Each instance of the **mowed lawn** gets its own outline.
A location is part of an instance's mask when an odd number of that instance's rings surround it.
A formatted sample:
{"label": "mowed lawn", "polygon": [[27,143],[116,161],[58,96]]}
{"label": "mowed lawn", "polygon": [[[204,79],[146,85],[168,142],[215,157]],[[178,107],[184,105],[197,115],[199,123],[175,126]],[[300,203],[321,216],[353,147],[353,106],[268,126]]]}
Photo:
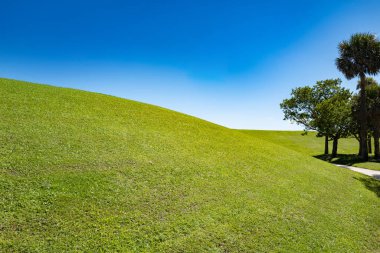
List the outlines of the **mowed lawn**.
{"label": "mowed lawn", "polygon": [[[349,165],[375,170],[380,170],[380,162],[375,160],[370,156],[370,162],[363,162],[357,157],[358,149],[358,141],[354,138],[343,138],[339,140],[338,147],[338,157],[330,160],[328,157],[324,156],[324,138],[316,137],[316,132],[309,132],[305,136],[303,131],[277,131],[255,130],[238,130],[256,138],[260,138],[283,146],[304,154],[306,155],[315,157],[321,159],[327,160],[333,163]],[[329,143],[329,151],[331,155],[332,144],[332,140]]]}
{"label": "mowed lawn", "polygon": [[0,252],[378,252],[380,248],[380,200],[379,187],[373,179],[347,170],[343,170],[311,156],[268,141],[163,108],[110,96],[75,90],[4,79],[0,79]]}

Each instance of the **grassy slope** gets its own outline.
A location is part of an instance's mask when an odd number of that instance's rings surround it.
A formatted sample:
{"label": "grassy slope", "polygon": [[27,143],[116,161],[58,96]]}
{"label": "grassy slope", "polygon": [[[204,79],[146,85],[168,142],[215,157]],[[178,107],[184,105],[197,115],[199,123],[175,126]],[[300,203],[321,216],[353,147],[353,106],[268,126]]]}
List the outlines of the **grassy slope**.
{"label": "grassy slope", "polygon": [[[247,133],[254,137],[266,140],[289,148],[309,156],[323,156],[324,146],[324,138],[317,138],[315,132],[310,132],[306,135],[302,135],[303,131],[274,131],[252,130],[241,130],[241,132]],[[354,138],[347,138],[343,139],[340,139],[338,145],[338,151],[339,155],[338,158],[332,160],[333,163],[344,164],[376,170],[380,170],[380,163],[373,160],[368,162],[362,162],[357,159],[356,155],[358,151],[358,141]],[[332,142],[330,142],[329,147],[331,153],[332,146]]]}
{"label": "grassy slope", "polygon": [[318,160],[248,135],[165,109],[123,99],[86,92],[0,79],[1,120],[0,125],[0,251],[54,252],[63,251],[99,251],[228,252],[269,252],[325,252],[372,252],[380,249],[379,226],[380,199],[371,189],[373,183],[369,178],[337,168]]}

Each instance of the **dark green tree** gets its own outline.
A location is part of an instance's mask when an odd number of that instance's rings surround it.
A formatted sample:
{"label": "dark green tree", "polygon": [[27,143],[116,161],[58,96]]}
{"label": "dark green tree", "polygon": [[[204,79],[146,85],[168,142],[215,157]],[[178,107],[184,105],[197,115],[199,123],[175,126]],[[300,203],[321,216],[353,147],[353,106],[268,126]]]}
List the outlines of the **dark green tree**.
{"label": "dark green tree", "polygon": [[351,116],[352,120],[351,121],[351,125],[350,129],[351,135],[355,137],[359,144],[359,149],[358,156],[360,156],[362,152],[361,149],[359,133],[360,131],[358,116],[359,118],[359,96],[358,94],[354,94],[352,97],[351,102]]}
{"label": "dark green tree", "polygon": [[[370,142],[372,136],[374,139],[375,153],[375,157],[379,156],[377,149],[379,149],[378,144],[379,140],[376,136],[380,135],[380,119],[379,115],[380,105],[380,91],[379,84],[373,78],[367,77],[366,80],[367,85],[366,90],[367,121],[368,129],[367,142],[368,152],[371,153],[370,145],[372,145],[371,140]],[[359,156],[361,153],[361,148],[359,135],[360,129],[359,123],[360,105],[359,101],[360,99],[360,94],[354,94],[352,98],[352,117],[351,134],[358,140],[359,144]],[[358,83],[358,88],[360,85],[360,80]]]}
{"label": "dark green tree", "polygon": [[372,78],[367,78],[367,86],[366,90],[367,94],[367,104],[368,118],[368,122],[369,128],[374,139],[374,153],[375,159],[380,159],[380,149],[379,145],[380,131],[380,87],[378,83]]}
{"label": "dark green tree", "polygon": [[335,93],[332,97],[324,100],[316,106],[311,124],[320,132],[322,132],[329,136],[333,141],[332,156],[333,158],[337,156],[338,146],[338,140],[349,136],[351,127],[351,93],[349,90],[342,88]]}
{"label": "dark green tree", "polygon": [[360,77],[360,84],[359,115],[358,114],[359,126],[360,149],[361,151],[360,155],[364,160],[368,160],[367,137],[368,131],[367,116],[366,93],[366,75],[376,75],[380,70],[380,42],[375,35],[367,33],[358,33],[351,36],[350,40],[341,42],[338,47],[340,56],[336,60],[337,68],[345,75],[347,79],[351,79],[355,77]]}

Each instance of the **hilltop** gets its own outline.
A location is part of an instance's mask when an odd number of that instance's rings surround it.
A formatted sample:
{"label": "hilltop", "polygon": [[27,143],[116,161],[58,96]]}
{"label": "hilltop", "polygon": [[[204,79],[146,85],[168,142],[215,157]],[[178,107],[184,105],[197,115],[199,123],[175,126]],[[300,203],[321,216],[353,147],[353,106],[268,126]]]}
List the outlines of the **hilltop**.
{"label": "hilltop", "polygon": [[61,251],[184,252],[327,252],[374,252],[380,249],[380,218],[380,200],[372,187],[372,179],[334,166],[284,146],[183,114],[155,106],[101,94],[5,79],[0,79],[0,144],[0,251],[57,252]]}

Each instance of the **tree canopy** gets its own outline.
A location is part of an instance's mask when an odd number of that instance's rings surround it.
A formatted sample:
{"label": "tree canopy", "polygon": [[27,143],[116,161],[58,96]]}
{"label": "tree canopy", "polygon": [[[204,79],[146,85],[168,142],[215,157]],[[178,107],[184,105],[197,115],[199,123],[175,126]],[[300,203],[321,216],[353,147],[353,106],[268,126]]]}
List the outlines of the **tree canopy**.
{"label": "tree canopy", "polygon": [[351,36],[351,37],[347,42],[346,40],[341,42],[338,47],[340,56],[336,60],[336,64],[338,69],[345,75],[347,79],[351,79],[361,74],[365,74],[374,75],[378,74],[380,70],[380,42],[374,34],[366,33],[358,33]]}
{"label": "tree canopy", "polygon": [[[313,130],[318,131],[318,136],[325,136],[327,140],[330,138],[334,141],[334,147],[337,146],[337,141],[339,138],[348,136],[350,132],[351,122],[351,92],[341,86],[341,79],[326,79],[328,80],[318,81],[315,85],[311,86],[298,87],[292,90],[290,99],[284,99],[280,106],[284,113],[285,119],[290,120],[304,126],[304,131]],[[326,146],[328,144],[326,140]]]}

